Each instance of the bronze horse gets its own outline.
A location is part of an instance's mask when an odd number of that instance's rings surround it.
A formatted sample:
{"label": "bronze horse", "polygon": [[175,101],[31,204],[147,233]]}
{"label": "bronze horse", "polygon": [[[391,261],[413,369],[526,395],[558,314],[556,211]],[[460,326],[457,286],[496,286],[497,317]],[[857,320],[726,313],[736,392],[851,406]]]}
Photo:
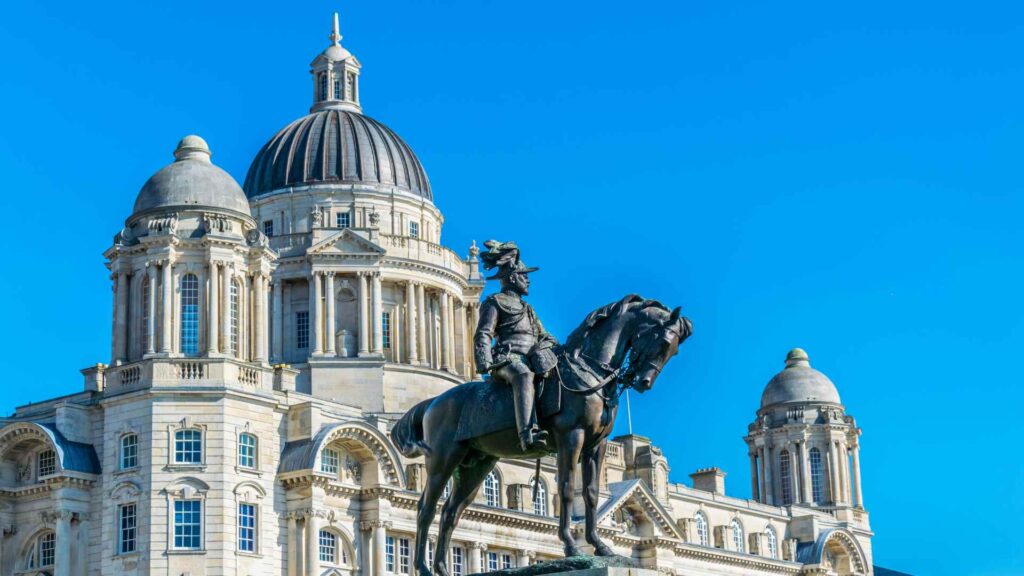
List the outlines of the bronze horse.
{"label": "bronze horse", "polygon": [[[538,424],[550,434],[557,452],[557,490],[560,501],[559,537],[567,557],[582,554],[571,533],[570,516],[576,466],[582,462],[583,496],[585,504],[585,539],[599,556],[614,555],[611,549],[599,538],[596,523],[599,477],[607,442],[616,418],[618,395],[628,387],[643,392],[651,388],[666,362],[676,354],[679,346],[692,332],[691,322],[676,309],[672,311],[655,301],[632,295],[593,311],[556,351],[560,362],[544,383],[544,398],[560,393],[550,414],[538,408]],[[544,453],[522,453],[513,421],[504,429],[467,437],[466,430],[486,428],[487,423],[474,422],[486,419],[498,394],[510,395],[502,383],[469,382],[412,407],[392,428],[391,437],[405,457],[425,456],[426,485],[419,502],[416,539],[415,566],[420,576],[432,576],[426,561],[427,534],[445,485],[452,478],[451,493],[443,507],[433,569],[438,576],[448,576],[446,554],[456,523],[499,458],[541,457]]]}

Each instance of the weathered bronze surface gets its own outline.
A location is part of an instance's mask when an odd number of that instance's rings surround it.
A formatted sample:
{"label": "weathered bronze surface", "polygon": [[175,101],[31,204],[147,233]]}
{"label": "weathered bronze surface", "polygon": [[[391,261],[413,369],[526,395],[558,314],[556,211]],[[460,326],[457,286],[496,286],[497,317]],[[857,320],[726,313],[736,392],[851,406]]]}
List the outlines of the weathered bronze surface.
{"label": "weathered bronze surface", "polygon": [[[598,556],[613,556],[612,550],[599,538],[596,523],[599,473],[617,412],[619,395],[628,387],[644,392],[651,388],[667,361],[677,353],[679,345],[692,333],[691,321],[656,301],[633,295],[594,310],[560,347],[542,328],[531,308],[520,298],[528,292],[527,274],[535,270],[522,265],[515,244],[491,242],[484,263],[489,268],[500,268],[493,278],[503,280],[503,291],[487,300],[495,299],[493,312],[482,312],[474,347],[479,371],[493,375],[488,380],[463,384],[413,407],[391,429],[392,440],[406,457],[424,456],[427,476],[418,511],[415,565],[420,576],[432,574],[426,563],[427,534],[446,483],[452,479],[452,490],[442,509],[433,569],[438,576],[448,576],[446,554],[455,524],[499,458],[539,457],[556,451],[558,467],[557,492],[560,499],[559,536],[567,558],[582,554],[572,535],[569,519],[576,467],[581,464],[585,507],[585,538]],[[535,411],[534,398],[539,388],[539,409]],[[540,348],[551,354],[541,359]]]}

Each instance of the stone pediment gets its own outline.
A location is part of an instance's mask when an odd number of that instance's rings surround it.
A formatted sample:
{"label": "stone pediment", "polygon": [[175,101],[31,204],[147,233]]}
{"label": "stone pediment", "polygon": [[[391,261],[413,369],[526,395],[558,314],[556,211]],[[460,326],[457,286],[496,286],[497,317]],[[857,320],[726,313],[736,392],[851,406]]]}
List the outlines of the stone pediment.
{"label": "stone pediment", "polygon": [[656,536],[682,540],[683,537],[670,514],[656,498],[644,482],[638,479],[608,484],[612,495],[601,504],[597,512],[597,523],[607,528],[622,528],[626,533],[638,536]]}
{"label": "stone pediment", "polygon": [[306,253],[310,255],[326,256],[363,257],[376,258],[386,254],[386,249],[349,229],[343,229],[322,239],[311,246]]}

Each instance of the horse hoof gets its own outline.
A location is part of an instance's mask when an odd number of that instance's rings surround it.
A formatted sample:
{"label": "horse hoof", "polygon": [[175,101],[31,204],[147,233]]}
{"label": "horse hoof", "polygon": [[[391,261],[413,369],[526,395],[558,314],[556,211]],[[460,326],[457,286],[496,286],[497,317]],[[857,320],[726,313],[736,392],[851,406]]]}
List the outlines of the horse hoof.
{"label": "horse hoof", "polygon": [[580,556],[584,555],[580,548],[576,547],[566,547],[564,550],[566,558],[567,557]]}
{"label": "horse hoof", "polygon": [[606,545],[602,543],[595,547],[595,556],[614,556],[615,554],[611,548]]}

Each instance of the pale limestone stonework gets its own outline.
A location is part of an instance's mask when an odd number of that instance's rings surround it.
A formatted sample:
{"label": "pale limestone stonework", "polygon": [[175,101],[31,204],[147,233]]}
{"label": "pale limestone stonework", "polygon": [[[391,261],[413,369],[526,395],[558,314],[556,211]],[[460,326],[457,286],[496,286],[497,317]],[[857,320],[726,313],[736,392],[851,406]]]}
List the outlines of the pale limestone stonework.
{"label": "pale limestone stonework", "polygon": [[[474,245],[464,258],[440,244],[443,221],[421,166],[398,137],[361,113],[358,60],[342,47],[336,24],[328,49],[313,61],[314,114],[275,137],[253,164],[244,189],[212,163],[208,145],[196,136],[181,140],[172,163],[147,182],[126,225],[106,254],[114,292],[111,362],[84,369],[85,391],[22,407],[0,425],[0,574],[109,575],[379,575],[409,572],[422,461],[401,458],[386,435],[391,423],[409,406],[474,376],[470,343],[483,287]],[[665,574],[871,574],[871,536],[860,487],[859,430],[826,377],[813,370],[802,351],[794,351],[767,389],[747,437],[753,500],[725,496],[725,474],[714,468],[693,473],[694,488],[669,482],[669,463],[651,440],[631,434],[611,441],[601,483],[600,529],[618,552]],[[448,565],[463,574],[558,557],[554,461],[542,460],[540,500],[532,501],[533,462],[503,461],[457,528]],[[294,176],[294,155],[322,151]]]}

